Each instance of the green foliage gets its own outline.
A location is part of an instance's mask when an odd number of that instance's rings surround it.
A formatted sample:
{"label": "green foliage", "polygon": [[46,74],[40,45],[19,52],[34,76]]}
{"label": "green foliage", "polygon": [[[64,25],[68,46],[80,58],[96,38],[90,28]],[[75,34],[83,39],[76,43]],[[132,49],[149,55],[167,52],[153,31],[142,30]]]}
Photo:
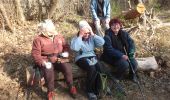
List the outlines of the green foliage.
{"label": "green foliage", "polygon": [[121,14],[121,6],[114,1],[111,1],[111,16],[117,16]]}
{"label": "green foliage", "polygon": [[155,3],[154,2],[153,7],[158,13],[161,9],[161,4],[157,3]]}

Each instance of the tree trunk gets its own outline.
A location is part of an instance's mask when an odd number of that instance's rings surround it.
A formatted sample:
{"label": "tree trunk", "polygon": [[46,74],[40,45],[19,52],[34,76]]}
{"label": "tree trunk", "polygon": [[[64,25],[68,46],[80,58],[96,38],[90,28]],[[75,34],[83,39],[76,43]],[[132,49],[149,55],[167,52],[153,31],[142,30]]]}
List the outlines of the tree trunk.
{"label": "tree trunk", "polygon": [[133,19],[134,19],[140,16],[141,14],[136,11],[138,10],[133,9],[131,10],[129,10],[124,16],[124,17],[126,20]]}
{"label": "tree trunk", "polygon": [[18,21],[20,21],[24,22],[25,21],[25,17],[23,11],[23,9],[21,7],[20,0],[16,0],[14,1],[16,10],[18,16],[16,17],[18,17]]}
{"label": "tree trunk", "polygon": [[138,67],[139,70],[158,70],[158,62],[157,64],[156,60],[154,56],[152,57],[138,58],[136,58],[137,61],[139,66]]}
{"label": "tree trunk", "polygon": [[13,29],[10,22],[8,18],[4,7],[2,1],[0,1],[0,13],[2,13],[2,16],[4,20],[6,25],[5,24],[5,29],[9,30],[9,31],[13,32]]}
{"label": "tree trunk", "polygon": [[144,4],[139,3],[136,7],[135,9],[132,9],[125,13],[124,17],[126,20],[131,19],[137,18],[138,17],[145,12],[146,8],[145,8]]}
{"label": "tree trunk", "polygon": [[50,12],[48,14],[48,18],[51,18],[53,15],[57,7],[57,4],[58,0],[51,0],[54,1],[50,4],[52,5],[48,12]]}

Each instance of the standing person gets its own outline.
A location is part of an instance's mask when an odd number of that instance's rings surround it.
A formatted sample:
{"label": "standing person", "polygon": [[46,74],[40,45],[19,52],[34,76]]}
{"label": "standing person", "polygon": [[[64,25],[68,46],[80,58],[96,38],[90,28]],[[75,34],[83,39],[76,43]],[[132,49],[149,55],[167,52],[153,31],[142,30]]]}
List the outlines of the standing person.
{"label": "standing person", "polygon": [[[105,43],[103,48],[104,48],[102,56],[101,55],[101,60],[102,60],[107,63],[111,65],[112,66],[116,69],[116,71],[115,75],[117,79],[122,79],[125,73],[129,70],[129,74],[133,81],[136,81],[133,73],[129,63],[128,60],[129,58],[135,73],[137,69],[137,62],[134,57],[135,50],[135,46],[134,42],[127,32],[121,29],[122,24],[120,20],[118,19],[111,19],[110,23],[109,24],[110,28],[107,30],[106,31],[105,38],[104,36]],[[127,54],[129,55],[126,55]]]}
{"label": "standing person", "polygon": [[110,8],[111,10],[110,4],[110,0],[91,0],[91,4],[90,6],[93,19],[93,22],[95,26],[97,34],[103,37],[104,35],[104,34],[101,29],[101,24],[103,25],[105,30],[109,28],[110,14]]}
{"label": "standing person", "polygon": [[67,53],[68,45],[66,45],[65,41],[62,35],[55,31],[55,27],[53,23],[50,19],[48,19],[44,22],[39,24],[38,29],[39,35],[34,39],[32,47],[32,54],[33,60],[34,60],[36,65],[43,73],[43,77],[45,78],[45,82],[47,86],[48,92],[48,100],[53,100],[54,97],[55,99],[54,86],[54,70],[57,70],[62,72],[63,73],[66,80],[67,86],[68,84],[70,94],[75,97],[76,93],[76,89],[73,85],[72,66],[68,63],[63,61],[58,57],[60,56],[64,57],[68,57],[68,51]]}
{"label": "standing person", "polygon": [[71,44],[71,49],[75,51],[76,53],[75,61],[78,66],[82,69],[86,71],[87,73],[86,85],[87,93],[89,100],[97,100],[97,95],[99,94],[100,84],[100,80],[98,72],[102,72],[100,71],[100,67],[94,51],[94,48],[103,46],[104,42],[104,40],[103,38],[99,36],[94,34],[91,28],[88,23],[84,20],[83,20],[79,22],[79,31],[76,36],[72,39]]}

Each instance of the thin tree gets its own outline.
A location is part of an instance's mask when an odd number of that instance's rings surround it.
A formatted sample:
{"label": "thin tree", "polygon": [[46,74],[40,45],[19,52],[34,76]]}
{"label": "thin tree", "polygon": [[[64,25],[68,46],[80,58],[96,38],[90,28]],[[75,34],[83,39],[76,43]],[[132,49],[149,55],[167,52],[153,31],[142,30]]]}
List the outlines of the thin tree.
{"label": "thin tree", "polygon": [[51,6],[51,8],[50,6],[48,13],[49,11],[48,15],[48,18],[51,18],[56,10],[57,6],[58,0],[50,0],[52,1]]}
{"label": "thin tree", "polygon": [[21,0],[14,0],[14,2],[17,14],[18,20],[19,21],[23,22],[24,24],[25,18],[24,13],[22,8],[21,7]]}
{"label": "thin tree", "polygon": [[13,29],[11,24],[9,20],[5,9],[1,0],[0,1],[0,12],[2,15],[3,19],[5,23],[5,29],[9,30],[9,31],[13,32]]}

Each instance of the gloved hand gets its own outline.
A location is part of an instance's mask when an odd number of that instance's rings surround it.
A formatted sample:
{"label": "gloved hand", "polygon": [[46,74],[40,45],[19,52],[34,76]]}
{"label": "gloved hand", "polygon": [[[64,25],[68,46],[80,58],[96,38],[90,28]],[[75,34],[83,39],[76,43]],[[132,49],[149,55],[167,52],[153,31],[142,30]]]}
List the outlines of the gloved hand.
{"label": "gloved hand", "polygon": [[135,50],[133,49],[131,49],[128,55],[129,59],[133,59],[134,58]]}
{"label": "gloved hand", "polygon": [[69,53],[67,52],[63,52],[62,54],[61,52],[61,57],[68,58],[69,57]]}
{"label": "gloved hand", "polygon": [[134,52],[132,52],[128,54],[129,59],[133,59],[134,57]]}
{"label": "gloved hand", "polygon": [[46,69],[48,69],[52,68],[52,63],[50,62],[43,62]]}

